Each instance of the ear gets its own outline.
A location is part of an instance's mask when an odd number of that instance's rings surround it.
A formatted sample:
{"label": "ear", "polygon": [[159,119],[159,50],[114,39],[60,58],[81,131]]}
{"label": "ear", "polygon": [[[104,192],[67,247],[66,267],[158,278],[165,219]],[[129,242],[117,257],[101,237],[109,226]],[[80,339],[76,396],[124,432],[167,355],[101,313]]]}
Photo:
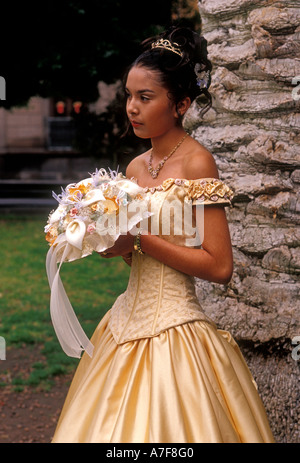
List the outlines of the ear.
{"label": "ear", "polygon": [[183,117],[191,105],[191,100],[189,97],[185,97],[184,99],[179,102],[176,106],[176,109],[177,115],[179,118]]}

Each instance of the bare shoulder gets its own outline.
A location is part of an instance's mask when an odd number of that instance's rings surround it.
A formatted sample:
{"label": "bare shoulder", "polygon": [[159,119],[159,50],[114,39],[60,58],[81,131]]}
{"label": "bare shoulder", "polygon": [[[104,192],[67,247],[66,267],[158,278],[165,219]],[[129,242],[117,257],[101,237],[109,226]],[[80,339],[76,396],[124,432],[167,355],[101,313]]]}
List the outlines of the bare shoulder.
{"label": "bare shoulder", "polygon": [[131,160],[126,169],[126,177],[130,179],[131,177],[137,178],[143,167],[145,162],[146,153],[142,153]]}
{"label": "bare shoulder", "polygon": [[188,179],[209,178],[219,178],[218,170],[216,164],[215,160],[212,154],[202,145],[198,141],[191,139],[190,145],[185,157],[184,167],[185,175],[184,177]]}

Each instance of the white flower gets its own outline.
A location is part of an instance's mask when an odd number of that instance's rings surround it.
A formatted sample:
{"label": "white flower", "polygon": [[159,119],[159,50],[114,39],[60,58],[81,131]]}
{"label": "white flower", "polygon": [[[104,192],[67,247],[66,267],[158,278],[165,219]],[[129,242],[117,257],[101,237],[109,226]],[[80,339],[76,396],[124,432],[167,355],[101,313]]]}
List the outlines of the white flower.
{"label": "white flower", "polygon": [[68,243],[72,245],[78,249],[82,250],[82,245],[86,230],[86,225],[82,220],[78,219],[76,219],[69,224],[66,230],[66,238],[68,242]]}
{"label": "white flower", "polygon": [[66,213],[66,208],[62,206],[59,206],[51,215],[50,217],[49,224],[52,224],[60,220],[65,216],[67,212]]}

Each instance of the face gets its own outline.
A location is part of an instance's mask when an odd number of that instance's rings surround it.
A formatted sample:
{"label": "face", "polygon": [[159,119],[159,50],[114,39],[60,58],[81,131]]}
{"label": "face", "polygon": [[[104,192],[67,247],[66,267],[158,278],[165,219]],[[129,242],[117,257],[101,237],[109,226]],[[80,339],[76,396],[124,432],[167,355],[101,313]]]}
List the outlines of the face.
{"label": "face", "polygon": [[131,69],[128,75],[126,85],[127,102],[126,107],[127,115],[136,135],[141,138],[153,138],[161,136],[170,130],[178,124],[178,117],[175,104],[168,95],[168,90],[162,86],[159,81],[159,77],[156,72],[143,67],[138,66]]}

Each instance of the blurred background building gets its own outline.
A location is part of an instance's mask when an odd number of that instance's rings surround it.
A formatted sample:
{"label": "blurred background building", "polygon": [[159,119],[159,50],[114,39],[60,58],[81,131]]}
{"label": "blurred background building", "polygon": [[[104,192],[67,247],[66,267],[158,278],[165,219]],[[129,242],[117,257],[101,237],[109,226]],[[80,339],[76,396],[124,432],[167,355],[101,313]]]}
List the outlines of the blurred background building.
{"label": "blurred background building", "polygon": [[[51,98],[31,97],[26,107],[8,109],[0,108],[0,205],[2,211],[32,210],[32,206],[36,207],[36,212],[40,212],[56,204],[51,195],[51,189],[59,189],[63,185],[79,180],[88,176],[88,172],[93,172],[97,166],[116,168],[115,157],[96,152],[94,156],[87,155],[75,146],[76,128],[74,116],[79,115],[82,108],[82,101],[73,101],[69,98],[57,100]],[[99,84],[100,91],[105,93],[104,97],[89,106],[88,110],[97,115],[105,113],[106,107],[116,96],[116,84],[108,85],[103,82]]]}
{"label": "blurred background building", "polygon": [[[102,167],[123,170],[133,156],[145,149],[148,145],[129,135],[123,140],[122,135],[126,128],[126,118],[121,93],[121,79],[127,67],[141,50],[140,45],[143,39],[160,32],[174,21],[184,21],[196,29],[201,26],[197,0],[168,0],[162,3],[154,0],[147,14],[133,16],[132,12],[140,10],[140,3],[136,0],[128,2],[101,1],[88,4],[83,1],[72,2],[55,0],[45,2],[39,12],[34,1],[19,6],[17,16],[12,5],[6,5],[2,15],[14,21],[15,41],[2,50],[0,74],[6,82],[6,98],[0,97],[0,212],[33,209],[39,213],[55,203],[49,194],[52,190],[85,177],[96,168]],[[34,36],[28,35],[28,29],[36,31]]]}

